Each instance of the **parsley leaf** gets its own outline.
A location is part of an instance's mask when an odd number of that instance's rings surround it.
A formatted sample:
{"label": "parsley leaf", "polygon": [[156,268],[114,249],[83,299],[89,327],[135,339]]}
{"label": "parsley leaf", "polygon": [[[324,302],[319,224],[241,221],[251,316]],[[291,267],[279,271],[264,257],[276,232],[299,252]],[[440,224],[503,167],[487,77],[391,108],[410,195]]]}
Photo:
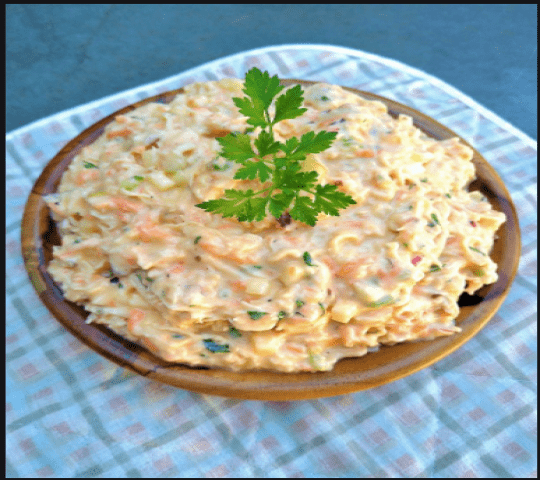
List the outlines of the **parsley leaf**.
{"label": "parsley leaf", "polygon": [[305,251],[303,255],[304,262],[309,266],[317,266],[312,263],[312,258],[309,252]]}
{"label": "parsley leaf", "polygon": [[276,100],[275,105],[276,110],[274,119],[271,124],[275,124],[282,120],[295,118],[304,114],[308,110],[305,108],[299,108],[303,102],[303,92],[300,85],[297,85],[290,89]]}
{"label": "parsley leaf", "polygon": [[227,344],[223,344],[223,345],[215,343],[212,339],[204,339],[203,341],[206,349],[211,352],[214,353],[225,353],[229,352],[229,345]]}
{"label": "parsley leaf", "polygon": [[[241,165],[233,177],[238,180],[259,180],[263,185],[260,190],[225,190],[224,197],[195,205],[208,212],[220,214],[224,217],[235,217],[240,221],[262,221],[268,212],[278,220],[289,209],[290,218],[315,226],[319,213],[338,216],[339,210],[356,203],[350,196],[338,191],[336,185],[321,185],[317,183],[318,173],[314,171],[303,171],[301,163],[311,154],[319,153],[329,148],[337,136],[337,132],[308,132],[299,139],[295,137],[289,138],[285,143],[274,140],[272,128],[278,122],[303,115],[308,110],[301,107],[303,103],[303,91],[300,85],[291,88],[275,99],[275,116],[271,118],[269,108],[276,97],[285,87],[280,85],[277,76],[270,77],[268,72],[262,72],[254,66],[246,75],[243,92],[247,95],[242,98],[234,97],[233,101],[243,115],[248,116],[247,123],[253,126],[244,133],[232,133],[217,139],[221,147],[220,156]],[[258,137],[253,139],[247,134],[253,132],[255,127],[263,127]],[[309,195],[301,195],[302,191]]]}
{"label": "parsley leaf", "polygon": [[266,312],[252,311],[248,311],[249,316],[254,320],[258,320],[268,313]]}

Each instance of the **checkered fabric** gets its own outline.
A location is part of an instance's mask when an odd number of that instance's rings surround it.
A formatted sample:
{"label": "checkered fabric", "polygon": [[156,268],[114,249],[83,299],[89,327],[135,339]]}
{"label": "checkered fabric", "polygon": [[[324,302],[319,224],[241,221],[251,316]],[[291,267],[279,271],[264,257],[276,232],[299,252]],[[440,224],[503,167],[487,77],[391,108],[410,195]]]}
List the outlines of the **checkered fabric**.
{"label": "checkered fabric", "polygon": [[[342,477],[536,477],[537,461],[536,424],[536,317],[537,311],[536,142],[457,90],[435,78],[401,63],[359,51],[323,45],[285,45],[249,51],[220,59],[175,76],[53,115],[7,134],[6,139],[6,453],[7,477]],[[30,189],[49,160],[72,138],[100,119],[132,102],[197,81],[243,76],[253,65],[282,77],[322,81],[370,91],[408,105],[438,120],[470,142],[495,167],[509,189],[518,210],[523,239],[521,265],[509,296],[496,315],[480,333],[454,353],[430,367],[393,383],[359,393],[308,401],[284,402],[243,401],[193,393],[145,379],[109,362],[74,338],[53,318],[34,292],[24,268],[20,243],[21,217]]]}

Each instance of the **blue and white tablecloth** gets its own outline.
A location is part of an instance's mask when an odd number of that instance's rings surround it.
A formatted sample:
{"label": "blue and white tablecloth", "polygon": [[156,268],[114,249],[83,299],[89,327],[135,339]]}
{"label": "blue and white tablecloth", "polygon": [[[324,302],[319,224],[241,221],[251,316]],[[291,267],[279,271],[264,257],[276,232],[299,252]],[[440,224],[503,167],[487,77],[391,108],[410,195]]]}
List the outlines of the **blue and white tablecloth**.
{"label": "blue and white tablecloth", "polygon": [[[454,88],[433,77],[398,62],[356,50],[324,45],[283,45],[244,52],[212,62],[149,85],[145,85],[43,119],[6,134],[6,475],[12,477],[421,477],[536,477],[537,461],[537,331],[537,203],[537,142]],[[522,235],[522,255],[518,274],[507,299],[496,315],[477,336],[444,360],[401,380],[368,391],[311,401],[278,402],[245,401],[192,393],[146,379],[109,362],[74,338],[51,316],[34,291],[24,268],[20,243],[21,217],[30,189],[49,160],[71,139],[101,118],[135,101],[194,82],[243,76],[252,65],[286,78],[322,81],[370,91],[408,105],[438,120],[468,141],[493,165],[508,187],[518,211]]]}

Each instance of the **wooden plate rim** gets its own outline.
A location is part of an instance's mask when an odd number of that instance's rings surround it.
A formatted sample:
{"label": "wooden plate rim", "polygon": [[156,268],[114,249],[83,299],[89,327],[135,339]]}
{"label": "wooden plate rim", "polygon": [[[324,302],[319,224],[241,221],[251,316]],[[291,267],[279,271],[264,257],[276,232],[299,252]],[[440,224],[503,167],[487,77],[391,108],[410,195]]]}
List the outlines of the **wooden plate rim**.
{"label": "wooden plate rim", "polygon": [[[372,93],[345,87],[341,87],[370,100],[378,100],[386,104],[391,115],[403,114],[413,117],[414,125],[437,139],[456,137],[474,150],[473,162],[477,170],[477,185],[472,189],[481,189],[495,207],[506,214],[507,222],[499,229],[494,251],[499,258],[499,280],[494,284],[481,288],[477,306],[463,306],[457,322],[465,331],[450,337],[441,338],[428,342],[413,342],[384,347],[363,357],[341,360],[331,372],[304,373],[254,372],[235,372],[219,369],[201,369],[165,362],[138,345],[123,338],[101,325],[89,325],[84,322],[84,309],[63,298],[61,291],[46,271],[46,256],[50,254],[51,240],[54,236],[54,226],[42,196],[54,192],[65,169],[80,150],[99,137],[108,123],[112,122],[117,115],[124,114],[150,102],[169,103],[183,88],[161,93],[125,107],[95,123],[65,145],[46,166],[32,189],[25,207],[21,231],[22,254],[31,282],[41,299],[51,313],[64,327],[85,344],[109,360],[140,375],[171,385],[196,392],[246,399],[283,401],[318,398],[355,392],[375,387],[397,380],[429,366],[453,352],[476,334],[491,319],[506,297],[518,269],[521,247],[521,238],[516,210],[508,190],[492,166],[467,142],[454,132],[430,117],[410,107]],[[306,86],[317,83],[294,79],[281,80],[284,85],[299,84]],[[374,365],[374,371],[369,375],[369,365]]]}

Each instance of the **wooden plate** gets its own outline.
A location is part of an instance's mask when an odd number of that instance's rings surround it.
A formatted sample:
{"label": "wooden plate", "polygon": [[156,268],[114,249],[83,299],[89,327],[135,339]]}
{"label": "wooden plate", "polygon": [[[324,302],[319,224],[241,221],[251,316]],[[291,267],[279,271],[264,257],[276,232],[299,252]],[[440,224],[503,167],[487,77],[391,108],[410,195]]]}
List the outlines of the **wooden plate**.
{"label": "wooden plate", "polygon": [[[469,189],[482,191],[496,210],[504,212],[508,220],[499,229],[491,257],[498,265],[499,280],[494,284],[485,286],[472,297],[464,293],[460,299],[460,314],[455,322],[464,330],[459,334],[430,341],[413,342],[381,347],[379,351],[357,358],[340,360],[332,371],[312,373],[279,373],[263,371],[240,373],[219,369],[198,368],[168,363],[141,347],[117,335],[104,326],[84,323],[88,313],[81,307],[65,299],[46,269],[52,257],[52,245],[60,245],[60,237],[42,196],[54,192],[65,169],[82,148],[96,140],[116,115],[125,113],[150,102],[168,103],[183,89],[179,89],[149,98],[122,109],[103,119],[83,132],[70,142],[50,161],[33,187],[25,208],[22,226],[22,242],[25,265],[32,283],[45,305],[60,323],[84,343],[106,358],[141,375],[168,384],[196,392],[248,399],[283,401],[331,396],[372,388],[402,378],[430,365],[450,354],[472,337],[490,320],[507,295],[518,267],[521,246],[518,219],[509,192],[495,171],[475,149],[473,161],[478,176]],[[412,117],[416,126],[435,139],[446,139],[459,136],[429,117],[409,107],[371,93],[345,88],[370,100],[379,100],[386,104],[392,117],[402,113]],[[298,84],[309,86],[315,82],[295,80],[282,80],[283,85]]]}

